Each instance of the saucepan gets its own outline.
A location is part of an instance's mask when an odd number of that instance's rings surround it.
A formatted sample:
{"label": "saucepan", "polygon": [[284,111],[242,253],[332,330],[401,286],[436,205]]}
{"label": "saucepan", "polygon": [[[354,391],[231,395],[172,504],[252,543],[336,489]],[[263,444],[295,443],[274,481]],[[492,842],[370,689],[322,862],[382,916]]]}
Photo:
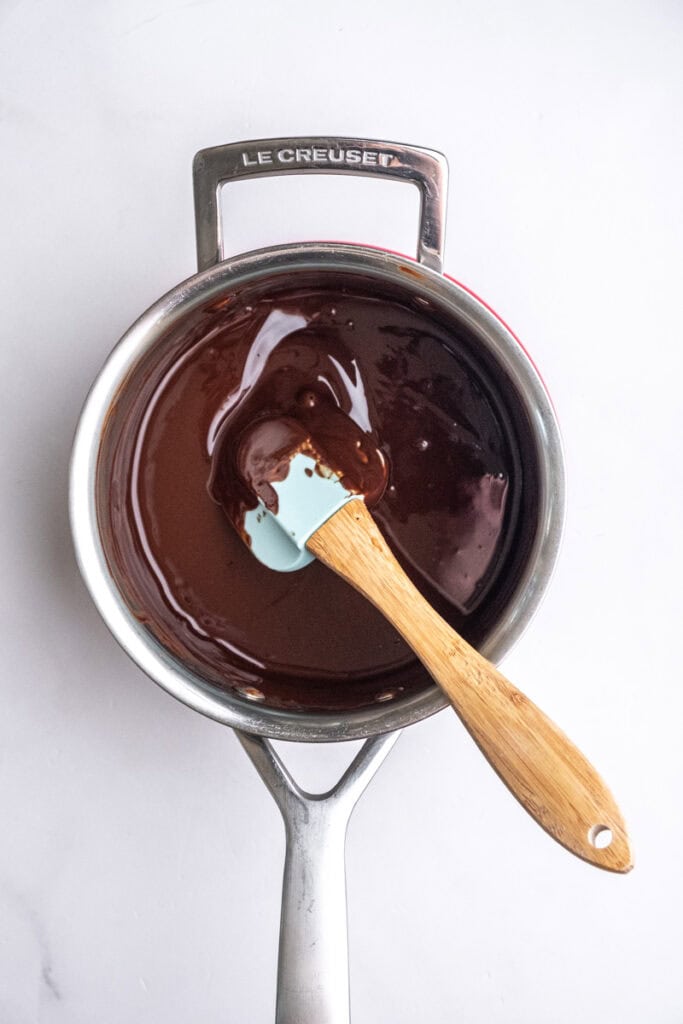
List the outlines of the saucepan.
{"label": "saucepan", "polygon": [[[347,822],[354,805],[403,728],[439,711],[447,704],[441,691],[427,682],[421,692],[395,693],[391,700],[331,713],[254,703],[242,689],[218,686],[153,636],[138,609],[133,608],[113,567],[98,508],[98,480],[119,410],[164,352],[169,336],[200,327],[202,312],[248,284],[267,289],[270,280],[331,272],[351,275],[376,289],[422,301],[471,340],[472,358],[483,361],[498,380],[508,406],[508,422],[523,422],[529,439],[524,468],[534,479],[533,528],[507,596],[478,647],[493,662],[503,658],[528,624],[547,586],[557,554],[564,512],[564,474],[560,438],[552,403],[530,358],[504,322],[468,289],[442,273],[448,164],[442,154],[428,149],[381,141],[328,137],[272,139],[214,147],[197,153],[193,167],[199,272],[171,289],[135,322],[112,351],[89,393],[77,430],[71,466],[70,509],[75,548],[82,575],[101,614],[116,639],[147,675],[187,706],[233,728],[276,801],[286,825],[286,847],[279,955],[276,1019],[281,1024],[343,1024],[349,1020],[349,999],[344,851]],[[365,245],[334,242],[310,242],[270,247],[224,260],[219,191],[225,183],[255,176],[293,173],[360,174],[393,178],[416,185],[421,195],[417,259]],[[305,793],[294,781],[271,744],[272,740],[315,741],[366,740],[340,782],[326,794]]]}

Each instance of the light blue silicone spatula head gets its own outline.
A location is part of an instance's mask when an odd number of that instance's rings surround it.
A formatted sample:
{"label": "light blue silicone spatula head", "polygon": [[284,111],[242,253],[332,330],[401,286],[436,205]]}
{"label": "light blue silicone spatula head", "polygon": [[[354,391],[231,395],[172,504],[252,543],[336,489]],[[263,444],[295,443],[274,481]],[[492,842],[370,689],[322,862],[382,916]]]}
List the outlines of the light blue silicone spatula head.
{"label": "light blue silicone spatula head", "polygon": [[292,457],[286,477],[280,481],[271,481],[270,486],[277,494],[277,507],[270,510],[260,498],[258,506],[245,513],[243,528],[254,556],[269,568],[283,572],[298,570],[314,560],[314,556],[305,546],[312,534],[349,501],[362,499],[362,495],[351,492],[344,487],[339,476],[305,453],[299,452]]}

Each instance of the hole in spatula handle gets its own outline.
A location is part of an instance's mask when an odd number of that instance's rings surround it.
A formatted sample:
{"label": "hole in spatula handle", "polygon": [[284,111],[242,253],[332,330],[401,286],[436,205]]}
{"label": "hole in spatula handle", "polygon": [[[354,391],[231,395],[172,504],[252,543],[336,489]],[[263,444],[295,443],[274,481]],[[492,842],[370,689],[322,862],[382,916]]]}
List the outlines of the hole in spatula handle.
{"label": "hole in spatula handle", "polygon": [[613,838],[612,830],[607,826],[603,824],[597,824],[590,829],[588,833],[588,838],[592,846],[598,849],[606,849],[611,845]]}

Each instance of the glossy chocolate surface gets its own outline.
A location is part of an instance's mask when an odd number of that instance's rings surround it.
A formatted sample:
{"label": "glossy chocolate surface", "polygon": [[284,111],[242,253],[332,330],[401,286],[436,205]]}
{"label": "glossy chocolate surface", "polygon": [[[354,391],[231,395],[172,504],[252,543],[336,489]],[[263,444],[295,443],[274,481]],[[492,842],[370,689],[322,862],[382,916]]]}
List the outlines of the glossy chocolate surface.
{"label": "glossy chocolate surface", "polygon": [[163,646],[211,683],[276,707],[343,710],[419,691],[431,683],[402,640],[372,606],[318,562],[294,573],[275,573],[256,561],[226,518],[224,507],[236,516],[253,495],[243,481],[248,454],[242,446],[260,423],[285,418],[294,432],[316,430],[330,450],[342,421],[351,423],[366,452],[381,451],[385,471],[358,487],[375,487],[373,513],[401,563],[430,602],[475,645],[483,638],[507,601],[533,541],[536,521],[533,446],[513,391],[479,349],[476,339],[416,298],[380,293],[373,283],[328,271],[281,280],[224,296],[183,326],[138,369],[135,388],[123,388],[104,434],[97,479],[98,515],[108,561],[128,605]]}
{"label": "glossy chocolate surface", "polygon": [[[284,407],[280,403],[272,409],[261,409],[241,431],[238,424],[246,417],[227,417],[213,450],[210,489],[214,498],[223,508],[240,535],[244,537],[244,517],[247,510],[255,508],[260,500],[274,515],[278,513],[278,498],[274,484],[287,478],[292,457],[300,453],[312,458],[318,473],[337,475],[345,490],[362,495],[370,509],[380,500],[386,487],[389,470],[386,458],[369,433],[361,429],[324,388],[305,387],[298,392],[291,403]],[[310,475],[315,471],[311,468],[305,471]]]}

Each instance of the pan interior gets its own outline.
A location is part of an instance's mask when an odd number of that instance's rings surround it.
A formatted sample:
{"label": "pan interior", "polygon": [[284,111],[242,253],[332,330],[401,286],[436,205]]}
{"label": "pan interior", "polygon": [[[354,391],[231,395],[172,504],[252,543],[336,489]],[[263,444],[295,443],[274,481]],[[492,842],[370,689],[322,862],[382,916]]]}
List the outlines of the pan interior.
{"label": "pan interior", "polygon": [[[237,284],[229,280],[170,324],[141,355],[120,386],[102,432],[94,487],[98,528],[106,562],[123,602],[149,641],[185,674],[190,672],[207,694],[268,711],[338,716],[413,701],[434,687],[428,675],[378,612],[318,563],[286,578],[261,567],[238,538],[207,490],[211,466],[210,440],[227,416],[257,416],[260,390],[270,396],[254,354],[257,348],[279,380],[306,371],[313,381],[334,366],[348,412],[372,431],[390,459],[395,497],[387,493],[374,512],[401,563],[430,602],[476,646],[484,646],[507,612],[531,557],[539,528],[539,461],[530,420],[518,390],[480,334],[435,298],[394,280],[337,267],[294,270],[290,267]],[[483,444],[494,462],[484,468],[505,477],[505,498],[495,542],[477,579],[469,586],[457,566],[458,548],[468,543],[448,528],[468,526],[467,508],[453,514],[464,440]]]}

